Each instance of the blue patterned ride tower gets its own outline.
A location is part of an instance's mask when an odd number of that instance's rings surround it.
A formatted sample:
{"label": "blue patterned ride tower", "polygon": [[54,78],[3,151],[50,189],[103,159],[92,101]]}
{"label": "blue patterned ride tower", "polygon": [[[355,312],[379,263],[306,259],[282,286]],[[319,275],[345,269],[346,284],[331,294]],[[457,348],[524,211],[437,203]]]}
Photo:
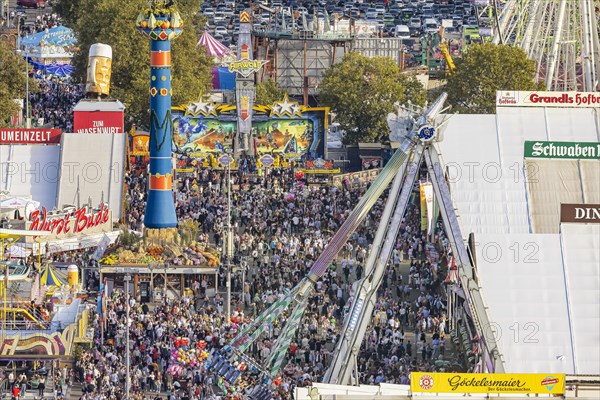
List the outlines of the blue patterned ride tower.
{"label": "blue patterned ride tower", "polygon": [[166,7],[164,1],[152,1],[149,7],[139,15],[136,24],[139,31],[150,38],[150,64],[151,68],[150,79],[150,140],[149,144],[150,164],[149,188],[144,219],[144,225],[148,228],[177,228],[177,222],[173,194],[172,136],[171,101],[172,92],[171,85],[171,40],[180,35],[182,22],[178,11],[175,6]]}

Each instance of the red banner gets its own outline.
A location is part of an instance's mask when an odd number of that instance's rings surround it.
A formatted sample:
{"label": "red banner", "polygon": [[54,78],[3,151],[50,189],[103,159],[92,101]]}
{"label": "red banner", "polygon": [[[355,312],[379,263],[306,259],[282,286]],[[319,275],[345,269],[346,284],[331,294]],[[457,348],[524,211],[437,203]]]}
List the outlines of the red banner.
{"label": "red banner", "polygon": [[74,133],[85,134],[122,134],[124,131],[124,112],[116,111],[74,111]]}
{"label": "red banner", "polygon": [[56,144],[60,143],[61,131],[60,129],[32,129],[10,128],[0,128],[0,144],[4,145],[9,144]]}

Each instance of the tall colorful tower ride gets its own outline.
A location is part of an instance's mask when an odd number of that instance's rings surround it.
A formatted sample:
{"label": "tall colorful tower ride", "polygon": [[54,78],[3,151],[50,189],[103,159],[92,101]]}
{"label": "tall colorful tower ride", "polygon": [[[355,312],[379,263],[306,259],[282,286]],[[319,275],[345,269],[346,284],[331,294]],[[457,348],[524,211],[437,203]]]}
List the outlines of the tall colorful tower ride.
{"label": "tall colorful tower ride", "polygon": [[165,6],[166,1],[151,1],[149,6],[138,17],[136,24],[139,32],[150,38],[150,64],[151,68],[150,79],[150,141],[149,145],[150,159],[150,165],[149,188],[144,219],[144,225],[148,228],[173,228],[177,226],[177,222],[173,194],[172,138],[171,99],[172,94],[171,83],[171,41],[181,34],[182,21],[176,6]]}

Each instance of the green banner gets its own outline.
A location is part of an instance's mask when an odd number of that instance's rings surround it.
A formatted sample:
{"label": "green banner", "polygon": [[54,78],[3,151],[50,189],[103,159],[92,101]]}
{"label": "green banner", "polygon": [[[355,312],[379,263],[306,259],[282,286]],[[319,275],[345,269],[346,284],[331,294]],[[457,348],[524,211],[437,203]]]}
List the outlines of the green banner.
{"label": "green banner", "polygon": [[524,148],[524,158],[552,158],[575,159],[600,159],[600,143],[596,142],[571,142],[549,141],[525,141]]}

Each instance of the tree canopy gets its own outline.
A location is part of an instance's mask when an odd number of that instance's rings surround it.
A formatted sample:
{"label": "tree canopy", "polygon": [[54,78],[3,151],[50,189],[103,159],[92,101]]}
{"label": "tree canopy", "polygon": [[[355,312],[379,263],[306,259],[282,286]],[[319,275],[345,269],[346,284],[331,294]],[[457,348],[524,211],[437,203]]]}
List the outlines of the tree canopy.
{"label": "tree canopy", "polygon": [[344,142],[348,144],[355,144],[361,142],[386,141],[389,134],[389,130],[386,120],[387,115],[395,110],[394,106],[395,102],[405,103],[409,100],[413,103],[423,105],[426,99],[426,93],[422,85],[413,77],[408,77],[400,72],[397,64],[393,59],[385,57],[376,57],[370,58],[355,52],[350,52],[341,61],[325,72],[324,77],[320,85],[320,103],[329,106],[336,116],[336,121],[340,124],[340,128],[346,131]]}
{"label": "tree canopy", "polygon": [[[113,52],[111,84],[111,97],[118,99],[126,105],[126,125],[136,121],[138,125],[147,126],[149,119],[149,96],[148,92],[150,71],[149,60],[149,39],[138,32],[135,24],[137,16],[149,3],[145,0],[60,0],[53,6],[57,13],[64,19],[65,25],[72,27],[77,35],[79,51],[75,56],[73,61],[76,71],[74,78],[78,81],[85,82],[89,47],[95,43],[103,43],[112,46]],[[202,20],[198,14],[202,0],[179,0],[176,2],[185,25],[182,35],[172,41],[172,73],[173,105],[181,104],[198,99],[199,95],[210,92],[212,60],[207,56],[205,49],[197,47],[198,26],[192,25]]]}
{"label": "tree canopy", "polygon": [[543,90],[544,84],[535,82],[536,72],[536,66],[534,61],[528,59],[525,52],[521,48],[505,45],[497,45],[489,43],[471,45],[463,55],[461,59],[455,60],[456,68],[454,73],[448,76],[446,88],[448,99],[454,110],[464,113],[475,113],[486,114],[495,113],[497,90]]}
{"label": "tree canopy", "polygon": [[[20,106],[13,100],[24,99],[26,96],[26,61],[12,48],[4,41],[0,41],[0,64],[3,68],[0,68],[0,126],[8,126],[8,119],[18,113]],[[29,79],[30,92],[34,92],[39,89],[34,79]]]}
{"label": "tree canopy", "polygon": [[268,80],[261,82],[256,85],[256,104],[263,105],[270,105],[283,99],[286,93],[284,89],[279,88],[274,80],[269,78]]}

